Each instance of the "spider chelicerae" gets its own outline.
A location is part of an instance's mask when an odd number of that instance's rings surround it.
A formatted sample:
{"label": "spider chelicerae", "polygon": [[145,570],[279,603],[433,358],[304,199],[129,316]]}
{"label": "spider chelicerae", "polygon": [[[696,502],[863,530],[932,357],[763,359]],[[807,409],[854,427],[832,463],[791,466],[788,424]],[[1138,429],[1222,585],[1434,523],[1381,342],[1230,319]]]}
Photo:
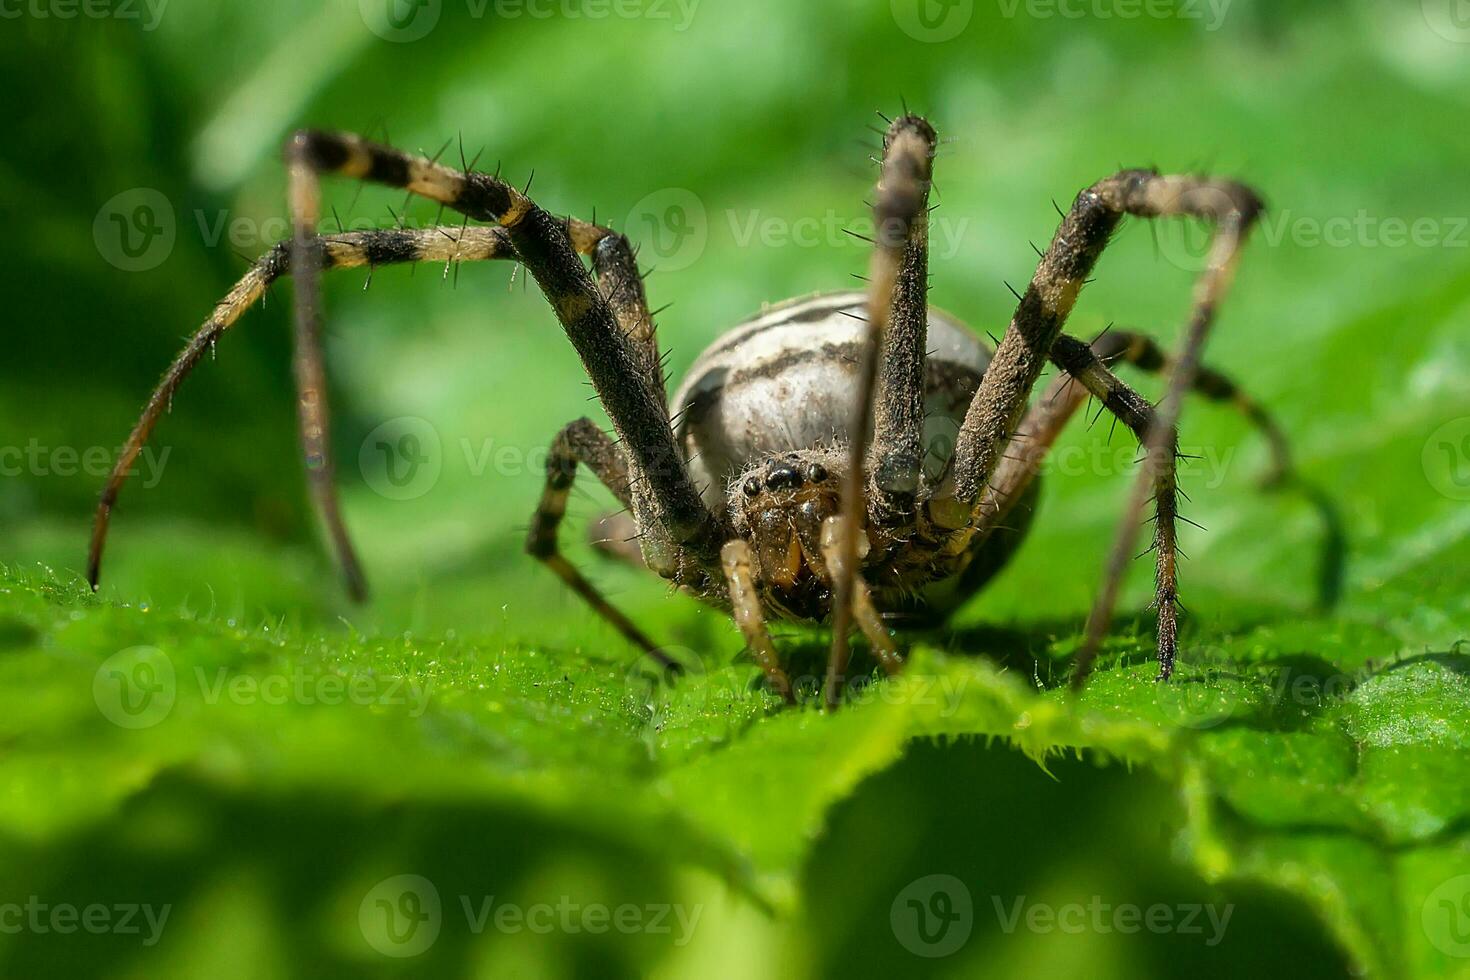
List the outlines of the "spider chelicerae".
{"label": "spider chelicerae", "polygon": [[[839,704],[855,625],[890,673],[903,667],[889,626],[911,620],[941,620],[982,587],[1016,549],[1029,523],[1041,462],[1066,422],[1092,396],[1137,436],[1146,454],[1109,559],[1072,680],[1079,685],[1107,629],[1142,511],[1153,500],[1159,677],[1172,674],[1178,637],[1176,425],[1185,390],[1238,405],[1269,438],[1276,480],[1289,470],[1285,441],[1269,416],[1224,376],[1200,364],[1200,352],[1234,273],[1244,238],[1263,208],[1257,194],[1235,181],[1126,169],[1081,191],[1065,214],[1004,334],[992,350],[956,319],[928,305],[928,203],[937,138],[928,121],[907,113],[888,124],[874,206],[875,234],[866,291],[822,295],[775,305],[723,335],[699,357],[671,401],[667,396],[657,340],[634,250],[625,236],[595,223],[554,216],[497,175],[442,163],[345,133],[301,131],[285,146],[293,237],[272,247],[225,297],[153,391],[101,496],[89,557],[89,579],[95,589],[110,515],[128,471],[186,375],[275,279],[294,275],[294,365],[301,437],[312,494],[355,598],[367,590],[335,496],[321,339],[319,281],[322,270],[423,261],[513,260],[528,268],[573,344],[615,429],[616,440],[585,417],[566,425],[552,441],[543,492],[525,547],[634,644],[669,669],[679,665],[606,599],[562,554],[557,539],[579,465],[590,470],[627,509],[603,522],[603,550],[645,565],[680,589],[730,611],[772,689],[790,702],[794,690],[767,629],[767,616],[833,623],[823,700]],[[1101,252],[1127,215],[1207,218],[1215,229],[1179,353],[1168,356],[1146,336],[1114,330],[1087,344],[1062,329]],[[465,225],[319,235],[319,179],[335,174],[404,189],[463,214]],[[1113,374],[1115,359],[1169,376],[1157,408]],[[1039,399],[1030,397],[1048,363],[1061,369]]]}

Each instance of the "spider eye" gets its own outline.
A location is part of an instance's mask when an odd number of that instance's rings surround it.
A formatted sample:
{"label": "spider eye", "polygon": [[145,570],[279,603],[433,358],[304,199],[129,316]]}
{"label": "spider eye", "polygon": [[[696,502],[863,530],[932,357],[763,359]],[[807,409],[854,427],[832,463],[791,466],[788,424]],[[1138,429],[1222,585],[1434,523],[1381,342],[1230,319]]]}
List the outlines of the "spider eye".
{"label": "spider eye", "polygon": [[747,497],[754,497],[759,494],[761,487],[759,480],[752,476],[743,483],[743,491]]}
{"label": "spider eye", "polygon": [[807,477],[809,481],[814,483],[821,482],[827,479],[829,474],[826,468],[821,463],[812,463],[808,469],[807,473]]}
{"label": "spider eye", "polygon": [[801,485],[802,479],[795,467],[785,463],[780,463],[770,467],[766,475],[766,484],[772,491],[797,489]]}

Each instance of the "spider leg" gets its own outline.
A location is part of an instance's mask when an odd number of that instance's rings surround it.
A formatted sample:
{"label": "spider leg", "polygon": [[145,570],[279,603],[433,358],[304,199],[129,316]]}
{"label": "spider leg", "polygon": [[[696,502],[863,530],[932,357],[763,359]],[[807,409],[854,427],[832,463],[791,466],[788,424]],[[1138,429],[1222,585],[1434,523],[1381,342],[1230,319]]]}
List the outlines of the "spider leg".
{"label": "spider leg", "polygon": [[[311,279],[314,271],[309,248],[310,224],[300,219],[312,216],[318,174],[337,174],[402,188],[442,203],[475,220],[495,222],[506,230],[519,258],[538,283],[579,356],[627,454],[633,485],[634,508],[644,533],[642,544],[646,562],[662,575],[680,575],[686,555],[710,571],[718,564],[719,542],[725,537],[721,523],[704,505],[677,448],[664,401],[626,310],[621,319],[606,295],[607,273],[601,285],[589,274],[578,253],[591,253],[597,263],[597,244],[609,235],[603,228],[553,217],[517,188],[490,174],[458,170],[351,134],[302,131],[288,143],[293,189],[293,212],[298,228],[294,260]],[[310,348],[310,309],[302,305],[304,328],[297,332]],[[314,485],[330,493],[328,481],[318,478]],[[316,357],[308,348],[302,356],[308,363]]]}
{"label": "spider leg", "polygon": [[[839,702],[850,652],[848,635],[853,622],[858,536],[865,533],[865,466],[874,425],[875,391],[884,391],[885,442],[878,446],[881,457],[902,463],[911,452],[915,466],[923,458],[917,447],[918,429],[913,432],[915,448],[909,449],[905,437],[915,421],[922,426],[922,403],[916,416],[907,411],[914,396],[923,399],[923,328],[927,315],[924,294],[926,259],[926,205],[936,136],[932,127],[920,117],[906,115],[894,121],[885,137],[885,152],[874,205],[875,248],[870,262],[866,341],[858,368],[857,395],[849,427],[850,459],[842,494],[842,533],[833,570],[833,635],[824,688],[826,708],[831,711]],[[879,380],[879,363],[885,351],[893,354],[892,374],[884,387]],[[918,382],[911,391],[905,387],[917,357]],[[919,274],[916,282],[904,277],[905,272]]]}
{"label": "spider leg", "polygon": [[[646,530],[644,556],[660,572],[671,575],[683,565],[684,542],[695,541],[694,558],[707,568],[717,563],[715,521],[702,505],[678,455],[668,423],[653,327],[629,244],[624,237],[577,219],[555,220],[511,187],[486,174],[462,172],[345,134],[300,133],[287,146],[292,176],[293,239],[274,248],[240,281],[175,360],[147,403],[103,492],[96,515],[89,558],[89,578],[95,589],[112,507],[137,456],[180,384],[216,340],[265,289],[294,265],[306,273],[298,294],[296,370],[304,444],[314,493],[336,543],[352,591],[364,592],[361,573],[338,516],[326,449],[328,436],[316,315],[317,275],[322,269],[403,261],[508,258],[524,261],[550,297],[624,440],[634,449],[635,497]],[[318,238],[311,229],[318,206],[317,175],[328,171],[406,188],[476,218],[505,220],[506,227],[383,231]],[[595,284],[575,254],[589,255],[597,277]]]}
{"label": "spider leg", "polygon": [[[982,495],[978,532],[984,534],[1003,524],[1010,507],[1022,497],[1064,425],[1089,395],[1096,398],[1143,443],[1156,414],[1152,405],[1108,368],[1108,362],[1120,359],[1148,371],[1160,371],[1168,362],[1155,343],[1145,336],[1123,331],[1110,331],[1089,345],[1065,333],[1058,337],[1051,351],[1051,361],[1063,370],[1024,417],[1003,460]],[[1213,401],[1233,403],[1265,434],[1272,460],[1263,484],[1272,487],[1292,478],[1289,447],[1283,434],[1268,412],[1221,373],[1202,364],[1190,391]]]}
{"label": "spider leg", "polygon": [[[647,302],[643,278],[638,268],[633,248],[625,236],[592,226],[584,227],[602,233],[587,250],[601,290],[623,333],[631,342],[635,355],[641,362],[637,369],[641,376],[648,378],[660,401],[666,405],[666,386],[655,326]],[[573,235],[575,245],[579,233],[574,228]]]}
{"label": "spider leg", "polygon": [[294,291],[293,372],[296,384],[299,434],[311,495],[336,552],[350,597],[359,601],[366,598],[367,586],[357,555],[341,516],[340,503],[335,484],[335,464],[330,447],[330,420],[321,333],[320,274],[323,266],[322,251],[316,228],[322,214],[318,174],[303,155],[292,155],[289,170],[289,206],[292,228],[290,265],[296,282]]}
{"label": "spider leg", "polygon": [[[1137,334],[1112,330],[1089,345],[1065,333],[1056,339],[1050,359],[1065,372],[1055,379],[1022,421],[1005,456],[982,495],[977,535],[984,536],[1005,525],[1011,508],[1023,497],[1058,435],[1088,396],[1095,397],[1144,444],[1156,419],[1155,407],[1106,367],[1107,360],[1121,358],[1148,370],[1159,370],[1167,362],[1153,342]],[[1219,372],[1202,365],[1190,390],[1209,399],[1235,402],[1266,433],[1272,452],[1271,483],[1286,479],[1291,471],[1285,439],[1268,414]],[[1177,515],[1177,487],[1172,466],[1154,486],[1160,515],[1156,522],[1154,548],[1157,562],[1156,598],[1162,611],[1178,590],[1174,522],[1167,517]]]}
{"label": "spider leg", "polygon": [[[1131,549],[1140,510],[1150,495],[1159,505],[1158,525],[1172,527],[1175,516],[1164,496],[1174,483],[1175,428],[1182,391],[1193,385],[1201,350],[1218,306],[1232,280],[1244,237],[1263,207],[1255,193],[1241,184],[1207,178],[1162,175],[1146,170],[1126,170],[1084,189],[1067,212],[1000,342],[966,416],[956,444],[953,484],[926,504],[927,517],[937,529],[951,529],[961,541],[973,534],[985,487],[996,472],[1000,457],[1020,421],[1030,395],[1085,281],[1124,216],[1190,215],[1215,221],[1216,230],[1207,266],[1197,285],[1186,339],[1170,374],[1165,399],[1153,417],[1144,440],[1149,463],[1133,489],[1089,624],[1079,663],[1089,662],[1109,623],[1119,582]],[[1161,679],[1170,675],[1175,655],[1177,598],[1161,573],[1158,648]],[[1173,550],[1166,560],[1172,572]]]}
{"label": "spider leg", "polygon": [[[1109,370],[1103,361],[1112,355],[1155,371],[1165,366],[1167,359],[1149,339],[1125,332],[1106,335],[1090,346],[1063,333],[1053,346],[1052,359],[1131,430],[1144,447],[1158,424],[1158,410]],[[1177,576],[1175,523],[1178,493],[1174,458],[1154,476],[1154,495],[1158,509],[1153,546],[1156,553],[1156,604],[1159,610],[1161,635],[1177,642]],[[1268,413],[1236,388],[1223,374],[1201,364],[1189,389],[1214,401],[1228,400],[1238,404],[1267,437],[1273,458],[1266,480],[1267,486],[1282,483],[1292,475],[1289,451],[1285,438]],[[1095,646],[1085,659],[1079,658],[1073,677],[1074,687],[1084,683],[1096,651]],[[1172,456],[1177,460],[1177,432],[1170,431],[1169,442]],[[1161,676],[1170,672],[1161,662]]]}
{"label": "spider leg", "polygon": [[[868,451],[867,514],[877,525],[892,528],[912,521],[922,473],[925,378],[927,353],[928,207],[936,134],[925,120],[901,118],[891,127],[884,146],[892,153],[895,176],[885,176],[885,186],[878,193],[906,195],[905,199],[892,203],[906,215],[911,214],[898,268],[893,271],[891,310],[886,324],[878,324],[877,378],[872,407],[872,445]],[[876,260],[874,273],[890,269],[888,256]],[[896,233],[903,229],[896,223],[892,230]]]}
{"label": "spider leg", "polygon": [[[1270,457],[1269,467],[1260,480],[1261,485],[1268,488],[1283,485],[1294,476],[1289,442],[1271,414],[1225,374],[1201,364],[1197,369],[1189,390],[1210,401],[1232,405],[1265,437]],[[1166,373],[1173,368],[1173,359],[1150,336],[1132,331],[1110,330],[1091,344],[1091,350],[1105,365],[1120,361],[1149,373]],[[1068,347],[1079,354],[1076,341],[1063,335],[1053,347],[1052,361],[1065,369],[1061,359]]]}
{"label": "spider leg", "polygon": [[662,652],[636,625],[610,603],[560,552],[558,536],[579,463],[589,468],[625,505],[629,503],[629,474],[626,461],[616,445],[590,419],[582,418],[566,425],[554,440],[546,462],[546,481],[526,542],[526,552],[545,565],[626,638],[666,669],[678,670],[682,666]]}
{"label": "spider leg", "polygon": [[789,679],[780,665],[778,656],[768,631],[753,573],[750,549],[747,541],[737,538],[726,542],[721,551],[721,564],[727,583],[734,618],[744,637],[751,653],[765,674],[772,688],[789,703],[795,704],[795,697]]}
{"label": "spider leg", "polygon": [[[150,395],[115,464],[98,502],[88,560],[88,578],[93,590],[98,586],[101,561],[113,508],[137,458],[161,417],[166,413],[178,389],[200,361],[272,283],[290,273],[290,242],[280,242],[258,259],[216,307],[209,319],[196,331]],[[505,229],[481,227],[442,227],[419,230],[386,230],[343,233],[321,239],[321,268],[339,269],[418,261],[477,261],[516,257]]]}

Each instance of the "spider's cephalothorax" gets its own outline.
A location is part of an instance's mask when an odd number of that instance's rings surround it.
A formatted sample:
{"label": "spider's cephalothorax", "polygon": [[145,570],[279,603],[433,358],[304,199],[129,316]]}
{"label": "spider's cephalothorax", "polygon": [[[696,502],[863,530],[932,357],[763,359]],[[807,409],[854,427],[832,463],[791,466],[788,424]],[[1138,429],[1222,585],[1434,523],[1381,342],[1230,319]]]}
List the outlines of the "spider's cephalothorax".
{"label": "spider's cephalothorax", "polygon": [[[746,469],[730,483],[728,511],[734,533],[749,542],[757,582],[765,605],[789,618],[813,620],[824,618],[829,606],[831,579],[821,547],[823,524],[840,509],[840,479],[847,460],[838,448],[826,448],[789,452],[767,458]],[[726,594],[716,589],[709,598],[721,603]]]}
{"label": "spider's cephalothorax", "polygon": [[[1185,390],[1237,405],[1269,436],[1279,478],[1287,469],[1284,441],[1266,414],[1223,376],[1200,365],[1199,355],[1261,202],[1248,188],[1230,181],[1126,169],[1081,191],[1066,213],[995,349],[986,348],[964,324],[928,306],[928,202],[937,135],[926,120],[908,114],[889,124],[874,205],[875,239],[866,292],[819,296],[776,306],[727,333],[700,356],[669,406],[654,326],[632,246],[622,235],[588,222],[554,217],[497,175],[446,165],[349,134],[302,131],[287,143],[293,237],[265,255],[218,306],[156,387],[101,496],[89,559],[89,576],[95,588],[112,507],[135,459],[185,377],[271,282],[289,271],[295,278],[295,370],[302,441],[312,491],[354,596],[366,588],[336,500],[320,338],[319,281],[321,270],[417,261],[518,260],[541,288],[581,360],[616,432],[614,439],[586,418],[567,424],[554,440],[526,547],[631,641],[665,665],[676,665],[561,555],[558,534],[577,471],[586,466],[628,510],[602,522],[604,551],[640,561],[687,591],[730,610],[773,690],[792,700],[792,690],[766,626],[767,615],[833,622],[825,695],[828,707],[838,703],[848,664],[848,634],[855,624],[889,672],[902,666],[888,628],[908,616],[942,617],[1004,564],[1029,522],[1041,464],[1062,427],[1090,395],[1134,433],[1148,454],[1114,547],[1073,682],[1080,682],[1107,626],[1142,506],[1153,498],[1160,678],[1171,674],[1177,644],[1175,426]],[[1200,217],[1216,224],[1182,349],[1171,358],[1143,335],[1111,330],[1089,345],[1062,329],[1102,250],[1127,215]],[[406,189],[465,215],[465,225],[319,235],[319,178],[338,174]],[[1113,359],[1170,376],[1157,410],[1111,372]],[[1061,372],[1034,403],[1030,396],[1048,363]]]}

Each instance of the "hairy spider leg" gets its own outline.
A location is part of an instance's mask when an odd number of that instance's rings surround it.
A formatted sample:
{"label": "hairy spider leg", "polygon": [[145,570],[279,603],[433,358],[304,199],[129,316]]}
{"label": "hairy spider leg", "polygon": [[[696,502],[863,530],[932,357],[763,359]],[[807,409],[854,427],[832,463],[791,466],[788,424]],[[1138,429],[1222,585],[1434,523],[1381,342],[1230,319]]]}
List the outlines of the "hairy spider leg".
{"label": "hairy spider leg", "polygon": [[[841,525],[832,565],[832,640],[824,686],[825,704],[829,710],[839,704],[850,654],[849,635],[854,617],[854,596],[860,588],[858,552],[868,513],[864,503],[870,450],[876,462],[873,498],[880,516],[901,508],[916,485],[923,454],[920,446],[923,417],[925,334],[927,327],[927,205],[936,140],[934,128],[919,116],[906,115],[894,120],[885,136],[883,162],[874,202],[875,237],[868,278],[867,335],[858,367],[857,395],[849,428],[850,456],[842,498]],[[875,430],[875,414],[878,436],[870,448],[869,439]]]}
{"label": "hairy spider leg", "polygon": [[1177,646],[1175,426],[1180,390],[1193,384],[1200,346],[1229,283],[1245,233],[1263,209],[1258,195],[1241,184],[1208,178],[1161,175],[1151,170],[1124,170],[1081,191],[1062,221],[997,348],[979,390],[970,405],[956,445],[953,487],[928,501],[928,521],[964,541],[974,534],[984,490],[1027,407],[1028,399],[1088,275],[1125,216],[1189,215],[1213,220],[1217,226],[1208,266],[1198,282],[1184,348],[1171,373],[1164,403],[1151,422],[1144,440],[1149,460],[1135,487],[1107,568],[1073,680],[1083,677],[1109,621],[1126,559],[1117,556],[1130,551],[1139,509],[1150,494],[1156,503],[1156,601],[1159,611],[1157,652],[1161,679],[1171,674]]}

